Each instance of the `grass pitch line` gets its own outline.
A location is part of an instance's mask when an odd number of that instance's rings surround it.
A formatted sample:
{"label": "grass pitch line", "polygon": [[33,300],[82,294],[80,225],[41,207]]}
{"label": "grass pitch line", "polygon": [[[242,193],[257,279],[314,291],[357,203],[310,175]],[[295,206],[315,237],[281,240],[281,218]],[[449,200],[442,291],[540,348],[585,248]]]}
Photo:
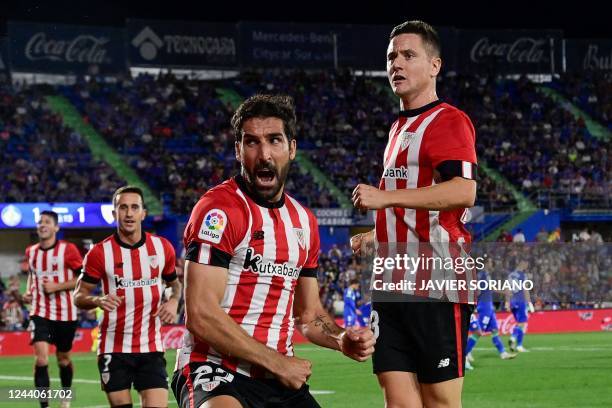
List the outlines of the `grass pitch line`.
{"label": "grass pitch line", "polygon": [[[10,376],[0,375],[0,380],[4,380],[27,381],[31,381],[33,380],[33,376],[25,377],[27,376]],[[73,383],[94,384],[99,384],[100,382],[99,380],[77,379],[73,379]],[[52,381],[56,381],[58,382],[61,380],[58,378],[54,377],[49,379]]]}

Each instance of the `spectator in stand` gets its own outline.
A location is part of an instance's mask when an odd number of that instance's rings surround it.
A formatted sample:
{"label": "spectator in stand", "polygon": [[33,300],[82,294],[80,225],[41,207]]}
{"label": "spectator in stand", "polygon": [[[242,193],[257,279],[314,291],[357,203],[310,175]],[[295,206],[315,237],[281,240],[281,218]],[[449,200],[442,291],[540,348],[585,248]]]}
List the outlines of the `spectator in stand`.
{"label": "spectator in stand", "polygon": [[512,238],[512,242],[517,243],[525,243],[526,241],[525,235],[524,234],[521,228],[519,228]]}
{"label": "spectator in stand", "polygon": [[499,236],[497,241],[500,242],[505,242],[507,243],[512,242],[513,238],[511,234],[506,230],[502,230]]}
{"label": "spectator in stand", "polygon": [[591,242],[595,244],[603,244],[603,239],[601,234],[597,231],[591,228],[589,231],[590,231],[590,235],[589,242]]}
{"label": "spectator in stand", "polygon": [[551,232],[548,238],[548,242],[551,243],[557,242],[561,242],[561,230],[559,227],[552,231]]}
{"label": "spectator in stand", "polygon": [[587,242],[589,241],[591,237],[589,233],[589,229],[586,227],[584,227],[581,231],[578,236],[580,242]]}
{"label": "spectator in stand", "polygon": [[13,292],[8,296],[2,307],[2,320],[6,330],[23,330],[24,315],[22,306]]}
{"label": "spectator in stand", "polygon": [[536,242],[540,243],[544,243],[548,241],[548,237],[549,235],[545,228],[546,227],[541,227],[540,231],[537,233],[536,238]]}

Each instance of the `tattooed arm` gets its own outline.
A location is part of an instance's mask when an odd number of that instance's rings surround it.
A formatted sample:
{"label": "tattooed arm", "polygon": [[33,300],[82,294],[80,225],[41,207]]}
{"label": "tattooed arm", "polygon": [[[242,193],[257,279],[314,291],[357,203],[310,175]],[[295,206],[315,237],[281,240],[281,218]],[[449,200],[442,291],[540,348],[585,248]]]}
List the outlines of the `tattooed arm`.
{"label": "tattooed arm", "polygon": [[375,340],[372,331],[368,328],[346,330],[336,324],[334,320],[325,310],[320,302],[317,278],[303,277],[298,280],[295,293],[294,308],[294,315],[296,319],[296,327],[310,342],[325,347],[341,351],[349,357],[359,361],[365,361],[374,350]]}

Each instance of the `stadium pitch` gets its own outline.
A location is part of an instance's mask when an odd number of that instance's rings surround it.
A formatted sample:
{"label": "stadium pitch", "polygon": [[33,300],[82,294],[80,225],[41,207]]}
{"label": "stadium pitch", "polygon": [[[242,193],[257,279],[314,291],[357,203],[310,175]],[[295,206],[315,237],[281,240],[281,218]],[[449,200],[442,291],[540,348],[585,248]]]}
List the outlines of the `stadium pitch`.
{"label": "stadium pitch", "polygon": [[[481,339],[473,352],[475,370],[467,372],[463,396],[463,406],[469,408],[492,407],[507,408],[524,407],[529,408],[560,407],[612,407],[612,389],[609,382],[612,377],[612,333],[582,333],[547,335],[528,334],[524,345],[532,352],[520,354],[515,360],[502,361],[486,336]],[[313,394],[323,407],[382,407],[384,402],[375,377],[371,371],[371,362],[360,364],[346,358],[337,352],[310,345],[298,345],[295,354],[313,361],[313,375],[309,382]],[[76,399],[71,403],[74,408],[107,407],[105,396],[100,390],[99,379],[93,353],[74,354],[75,376],[74,387]],[[1,357],[0,362],[0,389],[19,388],[28,388],[32,386],[32,356],[22,357]],[[9,401],[5,399],[0,402],[0,407],[38,407],[37,401]],[[53,356],[49,364],[53,387],[59,384],[57,366]],[[167,354],[167,365],[169,373],[173,370],[175,352],[170,350]],[[176,406],[175,400],[171,396],[168,407]],[[50,403],[52,408],[60,405],[58,401]],[[134,402],[139,401],[134,393]]]}

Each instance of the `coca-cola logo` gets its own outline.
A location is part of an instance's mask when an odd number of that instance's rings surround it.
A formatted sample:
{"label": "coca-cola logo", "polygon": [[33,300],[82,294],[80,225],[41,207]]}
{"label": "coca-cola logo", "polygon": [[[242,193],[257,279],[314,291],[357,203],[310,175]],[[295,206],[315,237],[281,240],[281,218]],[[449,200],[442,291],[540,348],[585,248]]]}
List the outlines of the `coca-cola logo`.
{"label": "coca-cola logo", "polygon": [[178,349],[182,347],[183,343],[183,337],[187,331],[184,326],[175,326],[171,328],[163,335],[162,340],[165,349]]}
{"label": "coca-cola logo", "polygon": [[503,320],[502,319],[499,325],[499,332],[504,335],[507,335],[512,333],[516,324],[516,322],[512,314],[508,314]]}
{"label": "coca-cola logo", "polygon": [[470,55],[471,61],[476,63],[493,58],[511,63],[524,63],[535,64],[548,61],[547,50],[547,39],[537,39],[529,37],[521,37],[512,42],[491,42],[488,37],[481,37],[474,45],[471,50]]}
{"label": "coca-cola logo", "polygon": [[600,55],[599,50],[599,46],[594,44],[589,44],[587,51],[583,60],[583,68],[586,70],[612,70],[612,48],[608,55]]}
{"label": "coca-cola logo", "polygon": [[79,35],[71,39],[56,39],[48,38],[46,33],[42,32],[38,32],[31,37],[27,43],[25,49],[25,57],[32,61],[45,60],[62,62],[72,62],[92,64],[107,64],[111,62],[106,49],[105,45],[109,43],[110,39],[106,37],[98,37],[91,35]]}

